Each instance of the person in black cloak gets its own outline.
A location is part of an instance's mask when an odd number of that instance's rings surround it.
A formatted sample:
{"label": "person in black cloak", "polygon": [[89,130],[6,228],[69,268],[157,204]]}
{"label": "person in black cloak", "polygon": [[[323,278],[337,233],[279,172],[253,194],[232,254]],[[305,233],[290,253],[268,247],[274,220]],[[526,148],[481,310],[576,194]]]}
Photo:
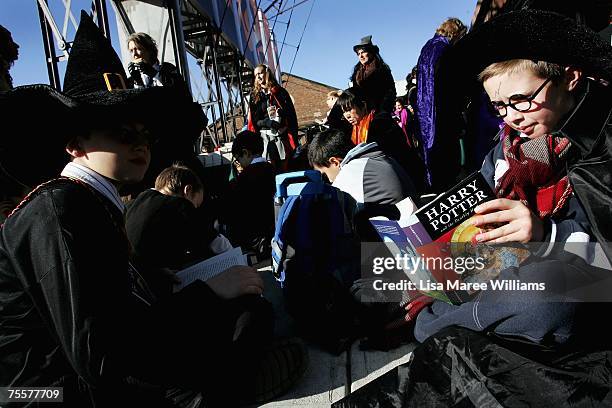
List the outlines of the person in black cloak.
{"label": "person in black cloak", "polygon": [[[124,205],[119,194],[123,187],[142,179],[150,162],[151,146],[158,137],[170,137],[169,127],[181,135],[201,130],[204,123],[201,108],[173,86],[125,90],[127,78],[116,52],[87,14],[83,11],[66,70],[63,93],[43,84],[22,86],[0,94],[0,110],[6,118],[0,143],[0,168],[22,183],[35,188],[8,217],[0,230],[0,383],[4,387],[62,387],[64,407],[84,407],[131,406],[167,407],[172,406],[232,405],[275,397],[296,381],[305,368],[305,356],[299,343],[289,340],[268,349],[273,324],[270,305],[261,297],[263,282],[255,268],[235,265],[209,280],[194,282],[165,301],[158,301],[130,261],[132,250],[125,232]],[[7,389],[1,389],[0,401],[8,401]]]}
{"label": "person in black cloak", "polygon": [[371,109],[392,113],[396,96],[395,82],[390,68],[381,57],[379,47],[372,43],[372,36],[370,35],[362,38],[359,44],[354,45],[353,49],[357,56],[359,61],[354,65],[350,80],[353,87],[359,87],[363,92]]}
{"label": "person in black cloak", "polygon": [[[501,271],[499,279],[544,283],[546,291],[509,290],[480,292],[474,300],[460,305],[451,305],[437,301],[420,313],[415,326],[415,338],[422,343],[415,351],[411,363],[400,367],[334,406],[466,406],[612,406],[612,341],[603,332],[601,318],[612,310],[611,293],[612,232],[608,227],[612,217],[612,131],[610,119],[612,111],[612,49],[591,30],[556,13],[533,10],[523,10],[502,15],[476,28],[457,44],[454,57],[466,62],[464,75],[478,76],[483,83],[494,110],[505,122],[498,145],[489,155],[481,172],[491,182],[499,198],[477,208],[476,226],[502,222],[478,237],[481,242],[539,242],[531,256],[518,265]],[[575,254],[585,248],[598,252],[600,258]],[[556,169],[546,176],[546,167]]]}

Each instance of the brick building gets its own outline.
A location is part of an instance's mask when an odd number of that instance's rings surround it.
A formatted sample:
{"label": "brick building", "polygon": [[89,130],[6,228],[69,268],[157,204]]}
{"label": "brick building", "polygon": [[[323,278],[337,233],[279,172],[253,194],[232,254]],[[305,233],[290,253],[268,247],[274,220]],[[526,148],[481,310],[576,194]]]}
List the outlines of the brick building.
{"label": "brick building", "polygon": [[298,118],[298,125],[301,127],[311,124],[317,119],[324,119],[327,113],[328,109],[326,102],[327,93],[338,89],[315,81],[314,81],[291,74],[283,73],[282,78],[283,85],[292,97]]}

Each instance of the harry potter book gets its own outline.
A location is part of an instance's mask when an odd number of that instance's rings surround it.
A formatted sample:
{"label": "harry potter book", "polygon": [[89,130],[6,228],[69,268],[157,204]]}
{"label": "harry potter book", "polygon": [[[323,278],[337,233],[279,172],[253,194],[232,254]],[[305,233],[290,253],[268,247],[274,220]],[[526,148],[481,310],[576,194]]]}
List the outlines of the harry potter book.
{"label": "harry potter book", "polygon": [[471,224],[474,210],[478,205],[495,198],[494,193],[479,172],[475,172],[450,189],[416,211],[408,217],[402,216],[399,221],[381,220],[371,219],[372,224],[387,247],[395,258],[403,257],[410,262],[404,261],[405,271],[412,283],[412,287],[425,294],[450,303],[459,304],[471,299],[482,285],[497,276],[501,270],[508,266],[509,259],[514,265],[527,255],[523,252],[512,252],[513,256],[509,257],[507,248],[497,249],[487,245],[477,243],[475,237],[484,230]]}

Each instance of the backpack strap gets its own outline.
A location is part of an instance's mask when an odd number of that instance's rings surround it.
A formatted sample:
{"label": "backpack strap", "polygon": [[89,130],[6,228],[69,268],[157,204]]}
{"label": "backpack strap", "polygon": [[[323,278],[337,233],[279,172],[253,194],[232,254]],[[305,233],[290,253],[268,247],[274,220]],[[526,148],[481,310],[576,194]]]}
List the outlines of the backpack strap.
{"label": "backpack strap", "polygon": [[289,218],[293,218],[292,215],[299,206],[299,196],[289,196],[280,208],[276,223],[274,236],[271,243],[272,251],[272,263],[273,273],[277,281],[281,283],[281,288],[285,279],[284,262],[287,257],[287,242],[289,235],[290,222],[288,222]]}
{"label": "backpack strap", "polygon": [[[295,232],[292,237],[293,242],[300,252],[297,256],[299,257],[298,267],[299,273],[303,276],[308,276],[314,271],[319,271],[321,268],[320,262],[327,257],[315,250],[321,248],[327,248],[321,243],[329,237],[321,233],[321,225],[327,221],[322,218],[321,208],[314,203],[322,198],[318,195],[314,194],[305,194],[300,196],[300,206],[293,224],[295,227]],[[305,271],[309,275],[304,275]]]}

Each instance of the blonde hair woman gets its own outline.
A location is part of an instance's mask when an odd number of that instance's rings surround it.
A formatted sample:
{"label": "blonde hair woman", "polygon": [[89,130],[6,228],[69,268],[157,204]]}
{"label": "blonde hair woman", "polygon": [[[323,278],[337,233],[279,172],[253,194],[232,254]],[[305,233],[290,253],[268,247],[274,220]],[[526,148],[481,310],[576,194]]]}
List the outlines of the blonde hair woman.
{"label": "blonde hair woman", "polygon": [[297,145],[297,117],[292,100],[288,92],[280,86],[273,73],[268,66],[261,64],[254,69],[254,84],[249,105],[248,130],[260,134],[264,141],[264,157],[275,165],[278,170],[287,170],[288,162]]}

